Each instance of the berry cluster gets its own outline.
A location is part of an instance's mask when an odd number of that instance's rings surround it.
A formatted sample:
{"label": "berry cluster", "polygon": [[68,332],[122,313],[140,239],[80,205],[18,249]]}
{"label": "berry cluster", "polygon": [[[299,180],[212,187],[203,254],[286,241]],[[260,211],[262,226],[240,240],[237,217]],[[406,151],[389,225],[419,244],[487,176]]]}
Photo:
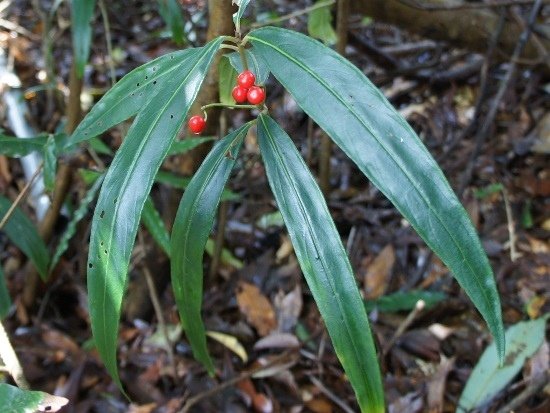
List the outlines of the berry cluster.
{"label": "berry cluster", "polygon": [[237,84],[232,91],[232,95],[236,103],[242,104],[248,101],[250,104],[257,105],[261,104],[265,99],[265,91],[260,87],[255,85],[256,77],[250,70],[245,70],[237,76]]}
{"label": "berry cluster", "polygon": [[[247,102],[253,105],[259,105],[265,101],[265,93],[264,89],[256,85],[255,84],[256,79],[254,74],[249,70],[245,70],[237,76],[237,84],[232,91],[232,95],[237,104],[242,104]],[[189,129],[195,134],[199,134],[203,132],[206,126],[206,119],[196,114],[189,119],[188,124]]]}

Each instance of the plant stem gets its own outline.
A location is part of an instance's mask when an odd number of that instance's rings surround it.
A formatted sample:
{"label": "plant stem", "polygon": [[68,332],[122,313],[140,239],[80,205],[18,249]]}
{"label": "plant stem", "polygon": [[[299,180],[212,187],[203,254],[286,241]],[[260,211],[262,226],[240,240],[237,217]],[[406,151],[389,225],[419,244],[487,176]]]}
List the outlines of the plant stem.
{"label": "plant stem", "polygon": [[112,47],[112,42],[110,30],[110,26],[107,9],[104,0],[100,0],[99,5],[103,21],[104,28],[105,32],[105,37],[108,55],[109,55],[108,65],[110,73],[111,83],[113,87],[116,82],[116,76],[113,58]]}
{"label": "plant stem", "polygon": [[243,70],[245,71],[248,70],[248,64],[246,56],[244,46],[243,48],[242,44],[239,44],[238,49],[243,66]]}
{"label": "plant stem", "polygon": [[7,369],[18,387],[25,390],[30,388],[29,384],[26,379],[24,375],[22,367],[12,346],[9,340],[8,336],[2,323],[0,321],[0,356],[4,363]]}
{"label": "plant stem", "polygon": [[222,103],[213,103],[202,106],[201,109],[203,111],[207,111],[205,110],[214,107],[218,107],[230,109],[257,109],[259,105],[240,105],[238,104],[234,105],[230,105]]}
{"label": "plant stem", "polygon": [[219,47],[223,49],[228,49],[233,50],[239,52],[239,48],[236,46],[224,44],[223,44]]}
{"label": "plant stem", "polygon": [[0,229],[2,229],[5,225],[13,213],[17,206],[28,192],[34,181],[39,175],[43,168],[43,163],[41,163],[29,181],[25,185],[14,201],[0,222]]}
{"label": "plant stem", "polygon": [[257,28],[276,23],[282,22],[302,15],[307,14],[315,10],[333,5],[337,0],[328,0],[322,2],[316,3],[310,6],[294,12],[272,19],[266,21],[261,23],[254,23],[249,27],[253,28]]}

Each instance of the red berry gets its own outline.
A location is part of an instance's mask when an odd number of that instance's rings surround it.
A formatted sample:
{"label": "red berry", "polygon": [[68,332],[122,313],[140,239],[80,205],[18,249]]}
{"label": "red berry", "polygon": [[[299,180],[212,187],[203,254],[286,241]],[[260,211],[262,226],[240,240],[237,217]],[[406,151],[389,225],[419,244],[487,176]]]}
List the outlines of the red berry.
{"label": "red berry", "polygon": [[205,128],[206,124],[206,123],[205,119],[200,116],[196,115],[189,119],[188,124],[189,128],[194,134],[198,134],[202,133]]}
{"label": "red berry", "polygon": [[245,103],[247,99],[247,95],[248,89],[245,88],[241,86],[235,86],[232,91],[232,95],[234,99],[237,103]]}
{"label": "red berry", "polygon": [[257,105],[261,104],[265,99],[265,92],[262,88],[257,86],[252,86],[248,91],[247,96],[248,102],[252,104]]}
{"label": "red berry", "polygon": [[256,79],[254,74],[249,70],[244,71],[238,75],[237,80],[237,84],[242,87],[247,89],[253,86],[255,82]]}

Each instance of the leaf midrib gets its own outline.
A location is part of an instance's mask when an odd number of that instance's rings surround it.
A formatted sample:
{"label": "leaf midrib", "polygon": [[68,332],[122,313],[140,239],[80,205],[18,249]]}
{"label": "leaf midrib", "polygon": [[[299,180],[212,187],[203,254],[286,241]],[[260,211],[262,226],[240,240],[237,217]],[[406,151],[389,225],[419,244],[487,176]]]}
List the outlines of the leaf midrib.
{"label": "leaf midrib", "polygon": [[[417,187],[412,179],[409,175],[393,157],[387,149],[373,132],[368,125],[364,123],[362,119],[353,108],[346,104],[339,94],[318,76],[307,67],[279,48],[274,45],[256,37],[248,35],[248,38],[260,42],[273,49],[308,73],[323,86],[333,94],[354,116],[365,128],[397,167],[400,170],[420,196],[422,200],[438,221],[440,225],[447,233],[462,256],[462,261],[465,262],[477,285],[478,289],[482,294],[486,301],[491,309],[492,300],[490,300],[481,281],[469,262],[465,253],[457,242],[452,233],[443,222],[426,198],[425,194]],[[499,324],[491,313],[491,319],[498,325]],[[359,70],[351,65],[352,70]]]}
{"label": "leaf midrib", "polygon": [[[288,170],[286,163],[274,141],[274,139],[266,125],[264,118],[260,117],[265,131],[270,139],[273,152],[277,156],[281,170],[283,170],[289,181],[292,182],[292,189],[299,203],[302,213],[309,225],[307,226],[308,232],[317,255],[322,266],[327,280],[331,289],[332,296],[335,297],[340,313],[344,316],[343,304],[329,275],[328,268],[317,244],[316,237],[314,237],[311,229],[312,225],[309,214],[307,214],[304,202],[296,188],[296,184]],[[361,360],[358,349],[353,336],[350,331],[350,327],[346,315],[346,317],[342,317],[346,326],[346,332],[352,345],[356,360]],[[358,362],[359,365],[362,372],[362,377],[368,377],[368,372],[362,367],[362,363]],[[366,379],[366,389],[370,388],[369,385],[368,379]],[[325,206],[325,211],[330,217],[330,213]],[[353,273],[349,267],[348,268],[348,269],[352,275]],[[345,251],[341,251],[345,256]]]}

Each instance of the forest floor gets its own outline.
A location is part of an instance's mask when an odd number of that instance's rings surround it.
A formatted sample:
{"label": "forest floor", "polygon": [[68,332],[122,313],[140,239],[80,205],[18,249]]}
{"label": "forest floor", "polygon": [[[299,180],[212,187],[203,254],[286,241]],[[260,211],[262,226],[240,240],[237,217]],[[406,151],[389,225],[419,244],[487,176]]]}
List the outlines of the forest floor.
{"label": "forest floor", "polygon": [[[129,286],[120,327],[118,352],[121,377],[131,402],[118,391],[90,343],[91,336],[86,289],[87,246],[92,214],[91,208],[47,284],[40,284],[31,305],[23,305],[28,267],[22,254],[0,234],[0,258],[14,306],[4,323],[33,389],[63,395],[71,400],[66,412],[176,412],[197,395],[192,412],[358,412],[353,392],[342,371],[312,297],[305,282],[270,191],[252,129],[248,135],[230,187],[240,199],[224,203],[224,247],[230,255],[212,270],[212,256],[205,254],[205,291],[203,315],[207,329],[239,342],[210,339],[208,344],[218,372],[209,378],[202,366],[194,360],[181,328],[169,281],[169,262],[145,228],[140,229],[132,260]],[[485,56],[416,36],[391,26],[351,16],[347,55],[383,92],[413,127],[439,164],[468,211],[490,259],[501,297],[505,326],[542,316],[550,311],[550,168],[550,78],[538,66],[519,66],[499,103],[494,100],[511,64],[491,62],[485,75],[481,69]],[[378,347],[389,412],[453,412],[470,373],[491,340],[485,324],[451,274],[389,202],[339,150],[334,150],[328,203],[370,311],[369,316]],[[53,133],[62,121],[72,53],[69,13],[64,2],[48,28],[38,10],[25,1],[14,1],[4,18],[15,27],[0,23],[0,39],[23,83],[31,124],[38,130]],[[98,9],[94,20],[92,54],[85,75],[83,101],[96,102],[110,86],[109,58],[113,62],[118,80],[131,69],[175,49],[153,2],[107,2],[113,48],[110,57],[105,47],[105,29]],[[271,76],[267,85],[269,110],[294,140],[312,170],[317,171],[321,132]],[[546,340],[510,384],[482,410],[496,413],[527,390],[533,390],[515,412],[550,412],[550,388],[536,383],[537,373],[548,369],[549,346]],[[192,45],[204,43],[207,21],[204,1],[184,1],[182,7]],[[0,157],[0,193],[13,200],[25,183],[19,160]],[[152,197],[168,226],[174,217],[174,188],[155,183]],[[265,17],[265,9],[282,15],[306,6],[310,2],[270,1],[252,9],[257,18]],[[64,213],[72,212],[86,191],[85,181],[75,172]],[[84,151],[72,162],[82,168],[96,169],[98,159],[107,166],[113,157]],[[110,149],[117,150],[128,124],[124,124],[101,136]],[[477,151],[475,138],[495,103],[498,111]],[[155,311],[146,279],[152,272],[164,325],[159,324],[159,309]],[[230,128],[241,124],[252,116],[249,112],[226,113]],[[286,27],[307,32],[306,15],[283,22]],[[68,221],[59,218],[50,244],[53,250]],[[54,89],[40,83],[46,74],[54,75]],[[423,298],[427,307],[415,310],[416,299]],[[34,209],[25,201],[21,207],[32,217]],[[12,134],[3,116],[4,133]],[[176,167],[170,159],[162,168]]]}

